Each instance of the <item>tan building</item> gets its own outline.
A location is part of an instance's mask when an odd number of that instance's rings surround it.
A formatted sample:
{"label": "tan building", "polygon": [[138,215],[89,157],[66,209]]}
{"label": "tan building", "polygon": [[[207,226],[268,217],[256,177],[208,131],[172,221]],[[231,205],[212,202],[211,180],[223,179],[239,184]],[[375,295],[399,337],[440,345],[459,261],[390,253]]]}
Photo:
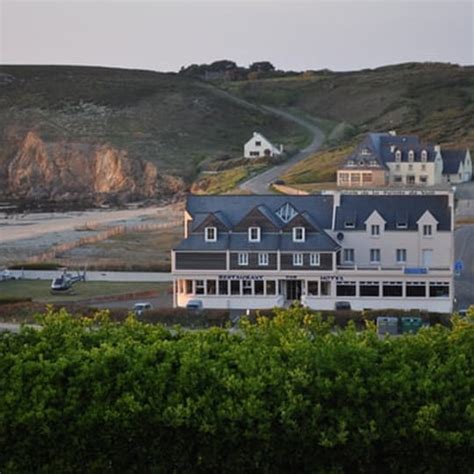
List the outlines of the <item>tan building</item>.
{"label": "tan building", "polygon": [[337,183],[339,187],[362,188],[368,188],[384,186],[431,186],[444,183],[458,183],[472,180],[472,165],[469,150],[442,150],[439,145],[423,144],[417,136],[405,135],[398,136],[394,131],[388,133],[369,133],[362,142],[346,160],[342,167],[337,171]]}

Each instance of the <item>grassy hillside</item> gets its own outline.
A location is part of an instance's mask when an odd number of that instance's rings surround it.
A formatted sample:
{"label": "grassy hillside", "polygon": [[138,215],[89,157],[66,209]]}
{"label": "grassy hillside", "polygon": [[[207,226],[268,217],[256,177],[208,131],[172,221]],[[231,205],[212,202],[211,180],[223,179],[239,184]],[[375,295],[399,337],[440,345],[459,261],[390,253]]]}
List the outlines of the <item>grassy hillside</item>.
{"label": "grassy hillside", "polygon": [[217,94],[212,86],[183,76],[146,71],[88,67],[30,66],[0,66],[0,169],[0,181],[5,172],[5,165],[15,152],[17,144],[29,130],[36,130],[42,139],[49,142],[69,142],[89,144],[109,144],[127,151],[130,157],[153,161],[161,172],[183,177],[189,182],[195,177],[200,161],[226,154],[238,157],[242,152],[242,146],[254,130],[260,130],[279,143],[298,143],[305,139],[305,132],[288,122],[262,112],[249,109]]}
{"label": "grassy hillside", "polygon": [[462,67],[448,64],[430,63],[410,63],[369,70],[339,73],[327,71],[308,72],[296,77],[236,82],[222,84],[229,92],[257,103],[298,110],[307,115],[323,118],[341,123],[329,138],[326,147],[337,146],[342,148],[320,153],[299,164],[284,177],[289,181],[301,183],[313,180],[327,180],[334,172],[342,151],[356,143],[362,134],[368,131],[385,131],[395,129],[399,133],[417,133],[422,139],[449,147],[474,147],[474,67]]}

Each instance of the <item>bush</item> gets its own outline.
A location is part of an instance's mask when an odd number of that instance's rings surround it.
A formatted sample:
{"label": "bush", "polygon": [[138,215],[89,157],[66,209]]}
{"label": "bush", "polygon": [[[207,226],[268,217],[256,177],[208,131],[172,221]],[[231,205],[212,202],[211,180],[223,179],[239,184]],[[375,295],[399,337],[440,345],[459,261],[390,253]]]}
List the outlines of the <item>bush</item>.
{"label": "bush", "polygon": [[203,331],[187,331],[143,324],[129,317],[122,325],[110,322],[102,312],[93,319],[72,319],[64,310],[42,317],[43,330],[23,329],[20,334],[0,334],[0,472],[101,472],[223,472],[400,473],[471,472],[473,463],[474,415],[474,325],[454,317],[451,329],[438,325],[408,336],[379,339],[373,329],[357,333],[352,326],[334,333],[332,321],[307,313],[302,307],[276,311],[272,319],[257,316],[255,324],[244,319],[238,332],[215,328]]}

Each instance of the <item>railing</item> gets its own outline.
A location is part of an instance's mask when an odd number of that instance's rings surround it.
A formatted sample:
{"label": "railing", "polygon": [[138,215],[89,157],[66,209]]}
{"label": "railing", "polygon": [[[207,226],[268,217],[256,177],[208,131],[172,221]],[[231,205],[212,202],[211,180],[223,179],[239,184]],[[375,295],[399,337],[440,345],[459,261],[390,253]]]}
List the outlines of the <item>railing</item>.
{"label": "railing", "polygon": [[[362,271],[397,271],[403,273],[407,273],[406,270],[412,269],[412,270],[416,269],[421,270],[426,270],[425,273],[435,271],[450,271],[452,267],[417,267],[397,266],[393,266],[369,265],[352,265],[345,264],[341,265],[337,265],[336,270]],[[414,271],[413,274],[417,274]]]}

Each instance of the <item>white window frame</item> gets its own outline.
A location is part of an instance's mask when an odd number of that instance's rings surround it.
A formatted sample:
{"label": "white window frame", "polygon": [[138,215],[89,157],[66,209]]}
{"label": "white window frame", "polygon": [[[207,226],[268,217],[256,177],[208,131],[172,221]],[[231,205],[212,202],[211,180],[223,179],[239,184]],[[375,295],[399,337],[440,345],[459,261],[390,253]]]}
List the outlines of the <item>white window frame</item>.
{"label": "white window frame", "polygon": [[430,224],[424,224],[423,227],[422,232],[423,230],[423,236],[426,237],[432,237],[433,235],[433,226]]}
{"label": "white window frame", "polygon": [[320,266],[320,254],[316,252],[312,252],[311,254],[310,252],[310,266]]}
{"label": "white window frame", "polygon": [[[381,252],[379,248],[373,248],[369,250],[370,262],[372,264],[380,264],[381,260]],[[375,259],[372,257],[374,256],[377,255],[378,257],[379,258]]]}
{"label": "white window frame", "polygon": [[408,155],[408,160],[411,164],[412,163],[414,162],[415,154],[413,150],[409,150]]}
{"label": "white window frame", "polygon": [[[205,241],[208,242],[216,242],[217,240],[217,228],[215,227],[206,227],[205,230]],[[210,237],[209,233],[213,233],[213,237]]]}
{"label": "white window frame", "polygon": [[269,253],[265,252],[261,252],[263,253],[258,253],[258,265],[261,266],[268,266],[269,264]]}
{"label": "white window frame", "polygon": [[[355,250],[352,248],[345,248],[347,249],[343,249],[343,262],[346,263],[354,263],[355,261]],[[347,254],[350,253],[352,254],[352,259],[347,259]]]}
{"label": "white window frame", "polygon": [[[304,242],[305,240],[305,228],[303,227],[295,227],[292,229],[293,237],[293,242]],[[301,231],[301,238],[297,238],[297,235],[298,231]]]}
{"label": "white window frame", "polygon": [[380,225],[378,224],[374,224],[372,225],[371,226],[371,236],[374,237],[380,237]]}
{"label": "white window frame", "polygon": [[426,150],[422,150],[421,155],[421,162],[426,163],[427,159],[427,152]]}
{"label": "white window frame", "polygon": [[[396,249],[396,253],[395,257],[396,259],[396,263],[401,264],[405,264],[407,260],[407,249],[403,248],[399,249]],[[398,257],[402,255],[403,255],[403,259]]]}
{"label": "white window frame", "polygon": [[293,266],[303,266],[304,260],[303,253],[294,253],[293,256]]}
{"label": "white window frame", "polygon": [[[248,238],[249,242],[260,242],[261,238],[261,231],[260,227],[249,227],[248,230]],[[256,238],[254,238],[252,237],[252,233],[255,229],[257,232],[257,234]]]}
{"label": "white window frame", "polygon": [[395,154],[395,158],[396,162],[401,162],[402,155],[400,150],[396,150]]}
{"label": "white window frame", "polygon": [[238,255],[238,265],[241,266],[248,266],[249,259],[249,255],[248,252],[239,252]]}

